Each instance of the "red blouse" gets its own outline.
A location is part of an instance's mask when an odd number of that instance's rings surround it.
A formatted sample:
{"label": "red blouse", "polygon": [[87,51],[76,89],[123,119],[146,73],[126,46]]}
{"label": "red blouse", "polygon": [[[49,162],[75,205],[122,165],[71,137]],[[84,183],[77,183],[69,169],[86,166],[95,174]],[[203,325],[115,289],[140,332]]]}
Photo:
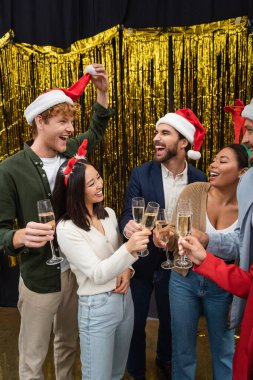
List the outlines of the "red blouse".
{"label": "red blouse", "polygon": [[253,280],[253,266],[252,264],[248,273],[234,264],[228,265],[222,260],[207,252],[207,256],[203,263],[199,266],[195,265],[193,270],[217,283],[222,288],[240,297],[247,299],[247,302],[241,326],[241,333],[233,361],[233,380],[253,380]]}

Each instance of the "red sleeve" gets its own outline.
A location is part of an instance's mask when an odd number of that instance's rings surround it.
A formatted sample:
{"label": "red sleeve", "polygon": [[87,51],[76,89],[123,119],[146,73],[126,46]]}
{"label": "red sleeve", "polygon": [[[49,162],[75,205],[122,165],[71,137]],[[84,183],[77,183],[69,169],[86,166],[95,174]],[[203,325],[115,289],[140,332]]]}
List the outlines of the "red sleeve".
{"label": "red sleeve", "polygon": [[237,266],[233,264],[228,265],[222,260],[207,252],[207,256],[203,263],[199,266],[195,265],[193,269],[196,272],[216,282],[219,286],[228,291],[242,298],[247,298],[248,296],[251,284],[253,271],[253,266],[251,266],[250,272],[246,272]]}

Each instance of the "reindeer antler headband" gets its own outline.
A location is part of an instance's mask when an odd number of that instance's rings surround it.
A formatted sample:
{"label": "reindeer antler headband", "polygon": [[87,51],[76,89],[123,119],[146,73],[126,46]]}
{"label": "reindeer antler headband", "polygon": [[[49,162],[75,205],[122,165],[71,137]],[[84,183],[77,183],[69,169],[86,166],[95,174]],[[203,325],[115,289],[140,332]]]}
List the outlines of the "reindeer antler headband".
{"label": "reindeer antler headband", "polygon": [[70,159],[69,160],[66,168],[63,173],[65,177],[64,182],[67,187],[69,176],[72,172],[74,166],[78,160],[83,159],[87,159],[86,154],[87,156],[87,150],[88,140],[86,139],[84,139],[82,143],[78,149],[78,151],[77,155],[76,155]]}

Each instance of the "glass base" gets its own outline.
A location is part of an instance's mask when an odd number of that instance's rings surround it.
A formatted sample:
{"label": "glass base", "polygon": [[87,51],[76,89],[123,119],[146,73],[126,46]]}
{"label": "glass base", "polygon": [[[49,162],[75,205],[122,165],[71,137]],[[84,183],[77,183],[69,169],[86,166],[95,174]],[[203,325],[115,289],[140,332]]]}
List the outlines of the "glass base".
{"label": "glass base", "polygon": [[46,261],[46,264],[49,265],[56,265],[62,262],[63,262],[64,258],[62,257],[54,257],[56,258],[52,258]]}
{"label": "glass base", "polygon": [[193,265],[193,264],[189,259],[185,258],[181,259],[178,259],[174,261],[174,266],[177,268],[184,269],[188,269],[192,267]]}
{"label": "glass base", "polygon": [[161,263],[161,268],[168,270],[169,269],[173,269],[174,267],[174,262],[172,261],[165,261]]}
{"label": "glass base", "polygon": [[146,248],[146,250],[138,252],[137,255],[139,257],[145,257],[150,254],[149,253],[149,252]]}

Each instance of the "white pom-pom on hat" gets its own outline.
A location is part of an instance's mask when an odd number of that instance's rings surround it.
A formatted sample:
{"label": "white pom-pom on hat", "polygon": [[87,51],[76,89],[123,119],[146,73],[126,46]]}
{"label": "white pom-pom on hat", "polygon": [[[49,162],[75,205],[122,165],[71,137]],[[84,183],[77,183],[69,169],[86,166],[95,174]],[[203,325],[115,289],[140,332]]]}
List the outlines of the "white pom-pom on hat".
{"label": "white pom-pom on hat", "polygon": [[199,151],[189,150],[187,153],[187,154],[190,159],[197,160],[201,158],[201,153]]}
{"label": "white pom-pom on hat", "polygon": [[95,69],[92,65],[88,65],[85,70],[86,73],[91,75],[92,77],[97,75],[97,73]]}

